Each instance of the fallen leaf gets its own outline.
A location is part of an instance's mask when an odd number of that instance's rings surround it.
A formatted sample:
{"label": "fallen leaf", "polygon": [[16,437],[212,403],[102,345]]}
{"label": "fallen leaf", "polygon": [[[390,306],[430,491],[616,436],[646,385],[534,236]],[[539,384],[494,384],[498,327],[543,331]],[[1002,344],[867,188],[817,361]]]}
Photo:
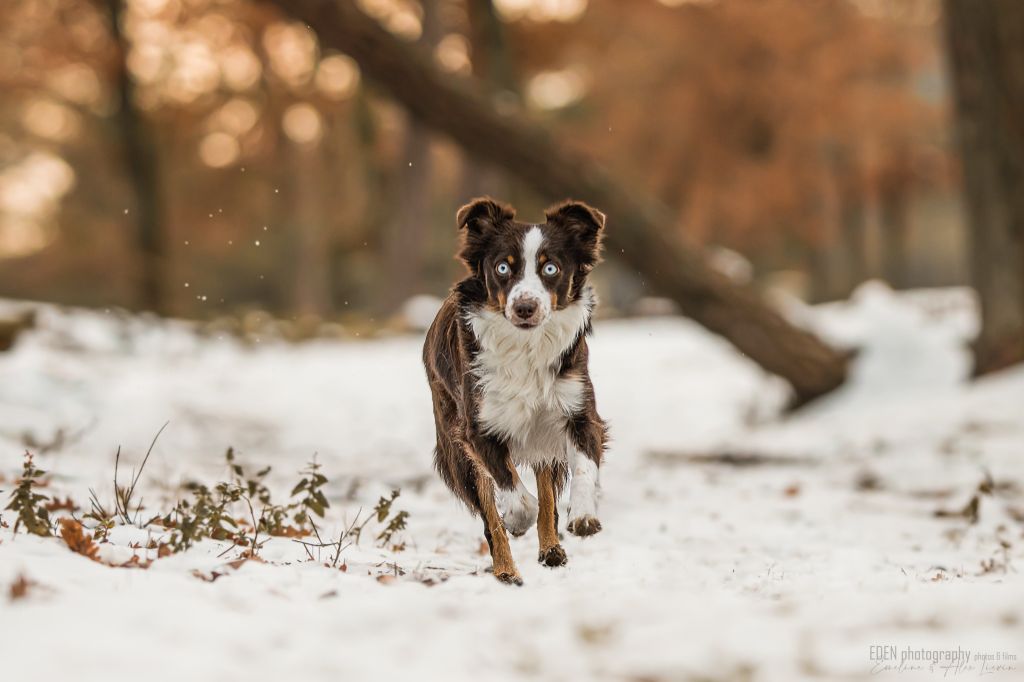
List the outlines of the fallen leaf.
{"label": "fallen leaf", "polygon": [[67,545],[73,552],[78,553],[94,561],[100,561],[97,556],[98,552],[98,548],[93,541],[84,531],[82,524],[74,519],[66,518],[60,520],[60,535]]}
{"label": "fallen leaf", "polygon": [[197,569],[192,571],[192,575],[197,578],[205,582],[211,583],[216,581],[220,577],[226,574],[214,571],[207,575]]}
{"label": "fallen leaf", "polygon": [[48,512],[63,511],[75,511],[80,508],[78,507],[69,496],[62,500],[56,497],[43,506]]}
{"label": "fallen leaf", "polygon": [[28,579],[21,573],[16,580],[11,585],[9,589],[9,597],[12,602],[26,597],[29,591],[36,583]]}

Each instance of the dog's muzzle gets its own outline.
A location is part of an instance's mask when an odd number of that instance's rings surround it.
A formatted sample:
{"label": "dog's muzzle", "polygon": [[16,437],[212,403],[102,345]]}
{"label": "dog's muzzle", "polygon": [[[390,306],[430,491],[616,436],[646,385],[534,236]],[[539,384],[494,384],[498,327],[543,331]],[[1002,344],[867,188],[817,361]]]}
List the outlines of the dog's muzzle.
{"label": "dog's muzzle", "polygon": [[536,327],[543,321],[544,313],[543,307],[541,301],[531,296],[521,296],[510,302],[506,312],[511,322],[517,327],[521,329],[530,329]]}

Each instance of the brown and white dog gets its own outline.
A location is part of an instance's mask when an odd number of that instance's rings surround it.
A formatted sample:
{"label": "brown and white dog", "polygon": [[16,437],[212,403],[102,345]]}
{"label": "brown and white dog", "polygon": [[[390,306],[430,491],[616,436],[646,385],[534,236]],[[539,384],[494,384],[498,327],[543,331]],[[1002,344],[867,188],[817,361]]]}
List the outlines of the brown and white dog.
{"label": "brown and white dog", "polygon": [[[586,537],[602,530],[597,517],[598,473],[607,438],[606,426],[596,411],[594,390],[588,373],[588,336],[596,300],[588,281],[588,273],[599,262],[605,215],[583,203],[569,201],[548,209],[543,224],[518,222],[512,208],[484,197],[459,209],[456,222],[463,236],[459,256],[470,273],[453,287],[427,334],[423,357],[432,394],[436,429],[435,465],[443,479],[458,497],[482,517],[497,580],[522,585],[504,530],[519,536],[538,523],[539,563],[552,567],[566,565],[567,557],[558,540],[557,498],[571,471],[568,531]],[[519,479],[516,466],[531,467],[535,473],[539,503]]]}

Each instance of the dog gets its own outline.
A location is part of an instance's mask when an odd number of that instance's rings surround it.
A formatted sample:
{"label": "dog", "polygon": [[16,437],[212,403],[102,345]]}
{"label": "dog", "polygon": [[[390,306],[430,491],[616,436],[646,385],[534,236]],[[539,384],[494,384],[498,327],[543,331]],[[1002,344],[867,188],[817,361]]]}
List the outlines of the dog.
{"label": "dog", "polygon": [[[447,486],[482,520],[496,579],[519,586],[523,582],[512,556],[506,531],[518,537],[537,523],[540,564],[550,567],[565,566],[568,557],[559,542],[557,500],[571,473],[568,532],[585,538],[602,530],[597,514],[600,467],[607,442],[607,425],[597,413],[594,389],[588,371],[588,338],[596,300],[587,276],[600,261],[605,215],[582,202],[567,201],[546,210],[544,223],[518,222],[513,207],[482,197],[461,208],[455,217],[462,243],[457,256],[469,273],[453,286],[426,335],[423,358],[432,395],[436,430],[435,466]],[[531,494],[518,476],[517,465],[534,469],[538,498]]]}

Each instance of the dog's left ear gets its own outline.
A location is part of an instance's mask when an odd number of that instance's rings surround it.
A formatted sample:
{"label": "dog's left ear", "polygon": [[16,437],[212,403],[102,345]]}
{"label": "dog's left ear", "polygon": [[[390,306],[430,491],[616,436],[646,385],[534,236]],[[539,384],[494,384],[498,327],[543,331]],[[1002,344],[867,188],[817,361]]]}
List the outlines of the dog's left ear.
{"label": "dog's left ear", "polygon": [[583,264],[589,269],[599,262],[606,217],[604,213],[582,202],[569,200],[545,210],[545,215],[549,223],[559,226],[571,232],[584,252]]}

